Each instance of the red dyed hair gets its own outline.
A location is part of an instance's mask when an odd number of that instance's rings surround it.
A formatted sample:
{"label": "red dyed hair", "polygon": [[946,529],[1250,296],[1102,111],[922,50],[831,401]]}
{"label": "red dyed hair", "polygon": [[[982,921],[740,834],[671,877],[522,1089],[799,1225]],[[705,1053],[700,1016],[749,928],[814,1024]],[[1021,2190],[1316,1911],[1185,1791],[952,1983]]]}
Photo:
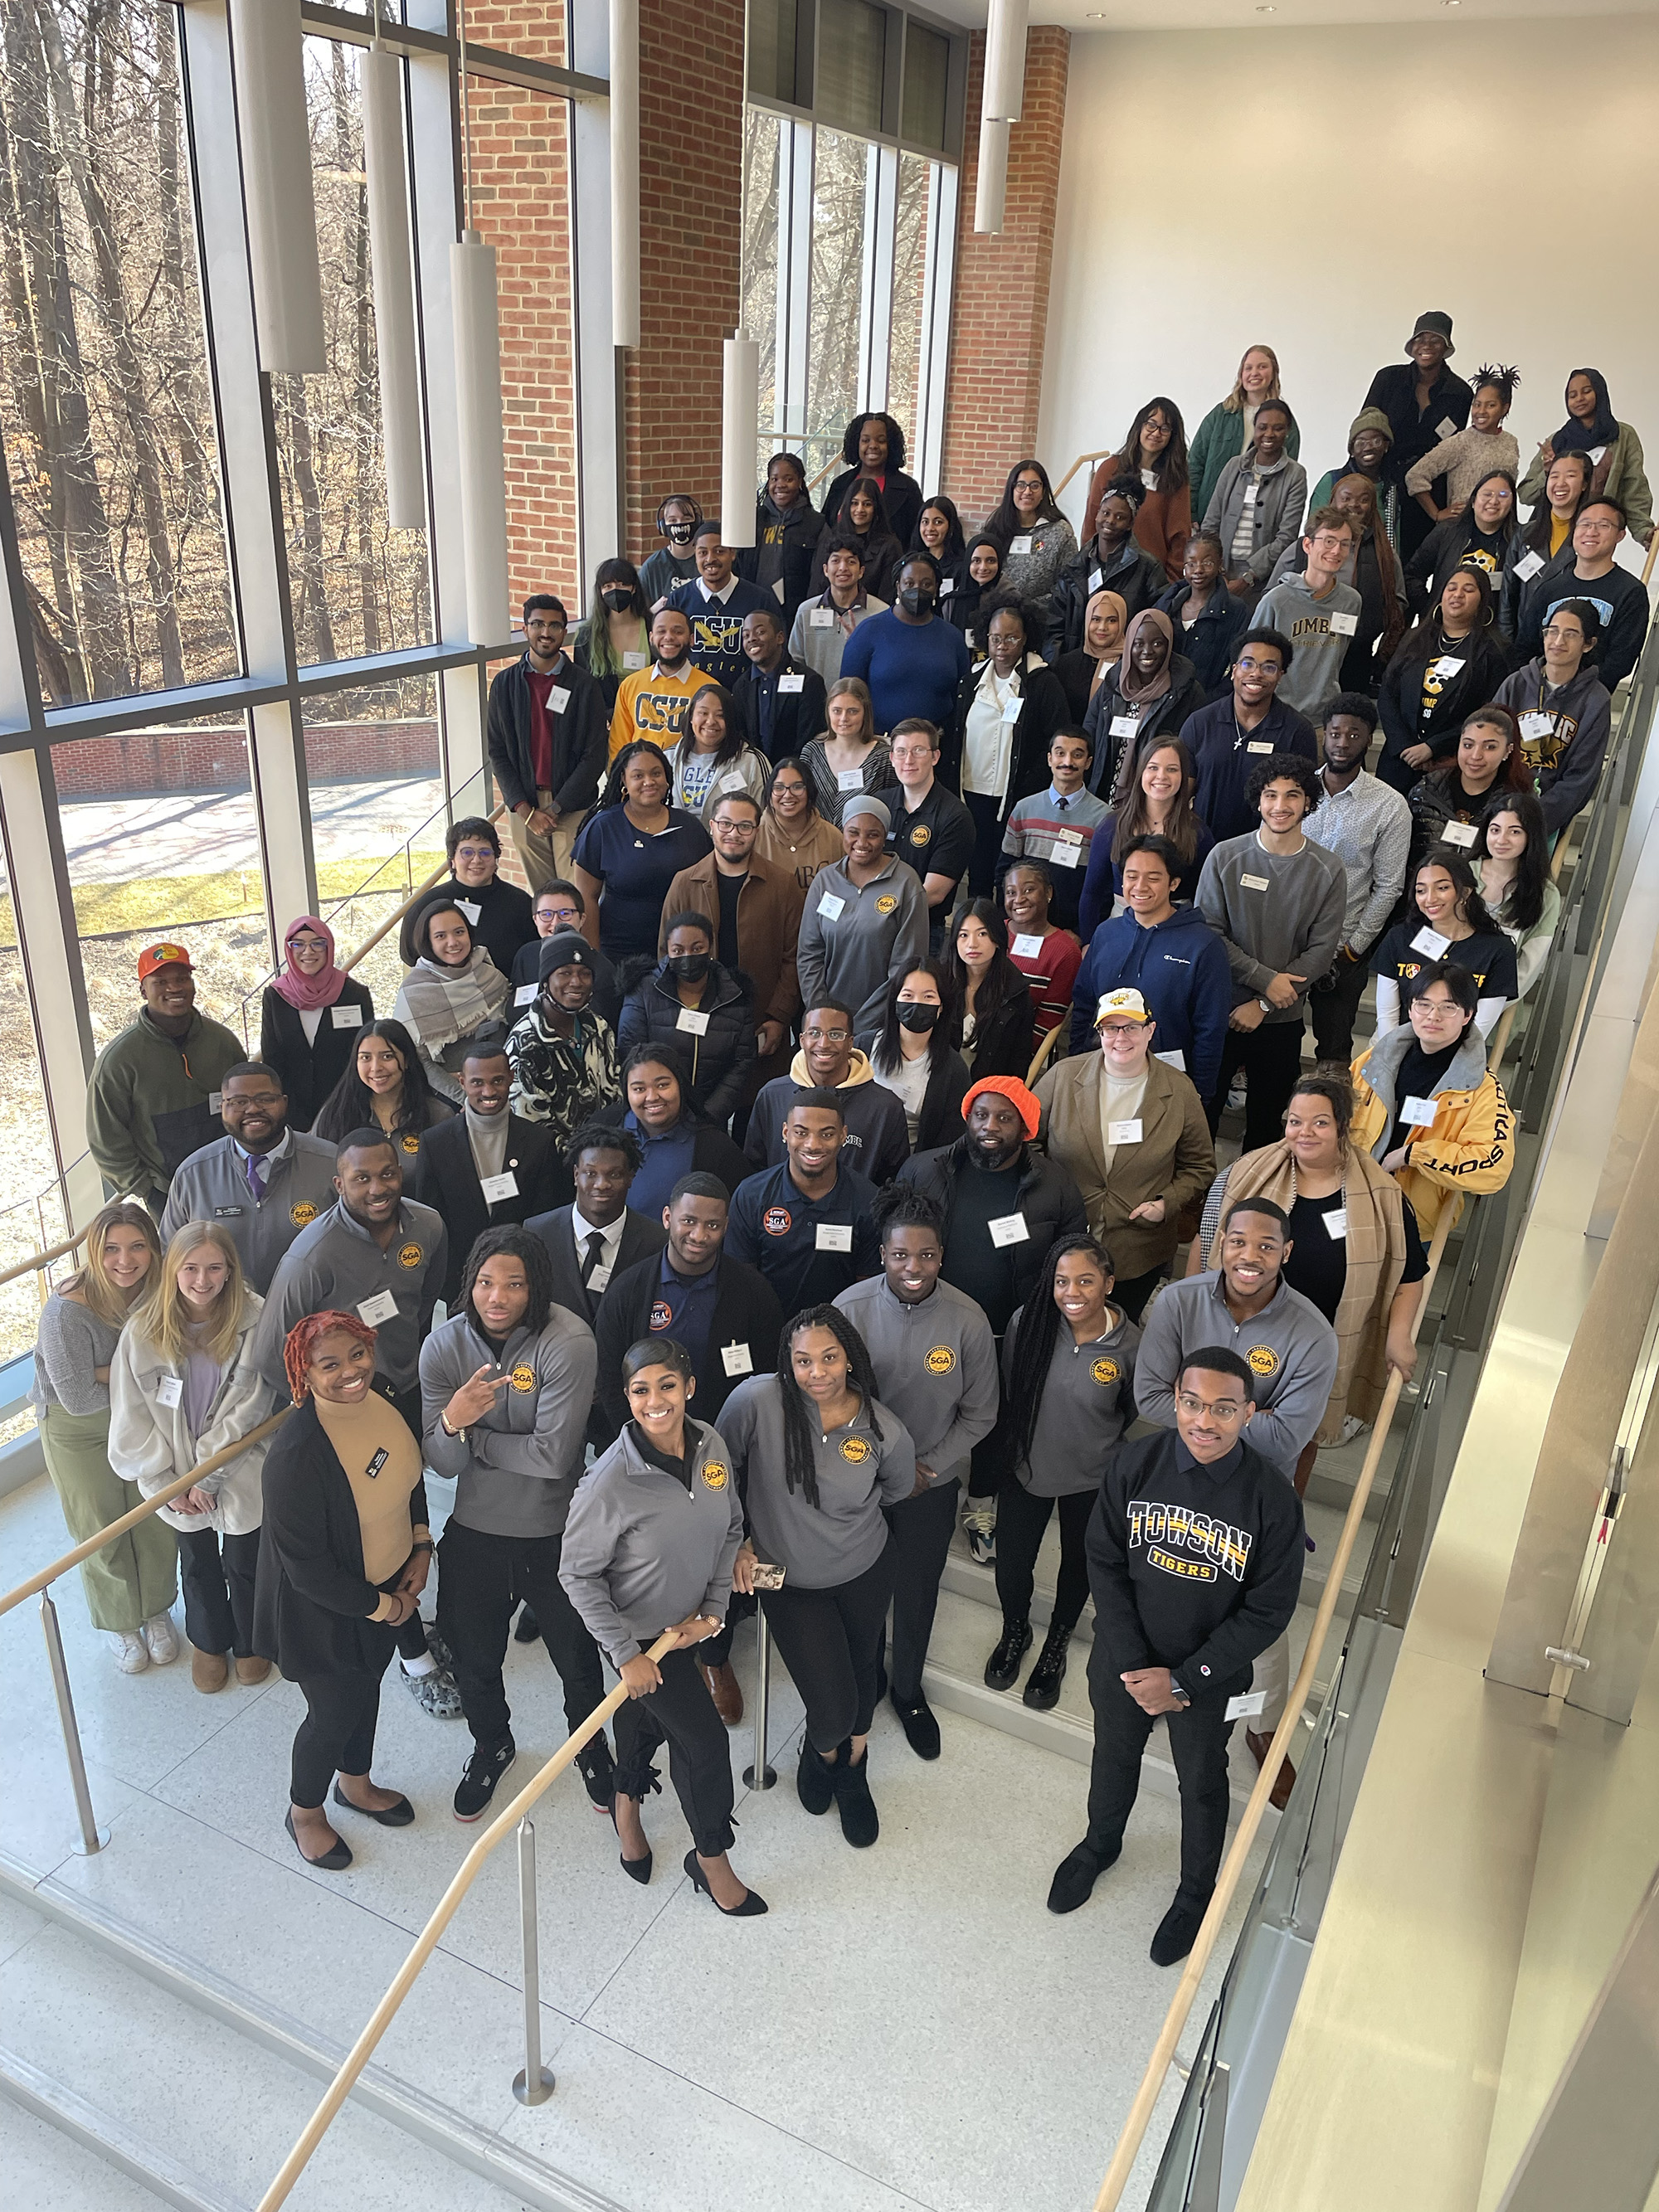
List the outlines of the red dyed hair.
{"label": "red dyed hair", "polygon": [[302,1404],[309,1394],[306,1376],[314,1346],[321,1336],[338,1330],[373,1347],[379,1334],[354,1314],[336,1310],[325,1310],[303,1317],[289,1333],[284,1344],[284,1366],[294,1404]]}

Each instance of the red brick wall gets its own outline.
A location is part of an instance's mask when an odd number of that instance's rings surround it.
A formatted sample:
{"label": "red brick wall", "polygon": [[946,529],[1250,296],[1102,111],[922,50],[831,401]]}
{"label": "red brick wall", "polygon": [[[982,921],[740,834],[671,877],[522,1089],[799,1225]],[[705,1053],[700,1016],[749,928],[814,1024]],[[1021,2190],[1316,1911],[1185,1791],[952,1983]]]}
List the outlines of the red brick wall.
{"label": "red brick wall", "polygon": [[[64,801],[113,799],[162,792],[232,792],[251,788],[246,729],[240,723],[216,729],[196,727],[78,740],[52,747],[53,775],[58,794]],[[312,783],[437,776],[440,771],[437,725],[430,720],[410,719],[307,725],[306,743],[307,777]]]}
{"label": "red brick wall", "polygon": [[[975,32],[971,38],[943,467],[944,483],[967,517],[979,522],[1000,502],[1007,471],[1036,448],[1069,55],[1069,33],[1054,26],[1031,26],[1028,36],[1022,118],[1011,133],[1005,227],[998,235],[981,236],[973,231],[985,37]],[[1040,455],[1054,477],[1070,463],[1071,455]]]}

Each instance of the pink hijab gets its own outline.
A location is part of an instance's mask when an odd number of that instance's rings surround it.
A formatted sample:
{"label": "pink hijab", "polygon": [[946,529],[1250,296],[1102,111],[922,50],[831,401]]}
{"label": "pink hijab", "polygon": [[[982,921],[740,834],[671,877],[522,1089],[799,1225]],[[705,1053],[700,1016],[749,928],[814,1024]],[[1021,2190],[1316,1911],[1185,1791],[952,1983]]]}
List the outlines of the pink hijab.
{"label": "pink hijab", "polygon": [[[335,963],[335,939],[330,927],[316,916],[306,915],[297,919],[284,934],[284,963],[271,988],[290,1006],[301,1012],[328,1007],[337,1002],[348,978]],[[314,976],[303,975],[293,967],[289,948],[295,933],[308,927],[325,940],[328,957],[324,968]]]}

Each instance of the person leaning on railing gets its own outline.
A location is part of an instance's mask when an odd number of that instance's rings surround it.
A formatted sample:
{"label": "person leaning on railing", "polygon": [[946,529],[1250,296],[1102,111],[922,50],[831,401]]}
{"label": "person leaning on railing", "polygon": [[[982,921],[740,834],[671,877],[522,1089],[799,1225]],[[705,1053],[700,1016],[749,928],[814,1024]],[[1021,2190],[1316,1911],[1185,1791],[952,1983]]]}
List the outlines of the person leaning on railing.
{"label": "person leaning on railing", "polygon": [[[141,1503],[142,1492],[112,1469],[109,1457],[111,1366],[122,1328],[159,1265],[162,1248],[149,1211],[133,1200],[104,1207],[87,1231],[84,1265],[50,1293],[41,1312],[32,1393],[46,1465],[70,1535],[82,1543]],[[80,1571],[90,1618],[112,1644],[119,1672],[134,1674],[176,1658],[179,1647],[170,1613],[178,1587],[178,1551],[171,1533],[154,1515],[82,1562]]]}
{"label": "person leaning on railing", "polygon": [[307,1712],[294,1740],[286,1828],[303,1859],[331,1872],[350,1866],[353,1854],[331,1826],[325,1802],[331,1781],[333,1802],[390,1827],[407,1826],[415,1816],[406,1797],[375,1785],[370,1773],[383,1675],[392,1655],[398,1628],[416,1617],[432,1556],[420,1447],[396,1407],[374,1387],[375,1330],[352,1314],[327,1309],[299,1321],[283,1340],[283,1364],[295,1409],[272,1441],[266,1455],[264,1539],[259,1559],[256,1607],[256,1639],[304,1695]]}

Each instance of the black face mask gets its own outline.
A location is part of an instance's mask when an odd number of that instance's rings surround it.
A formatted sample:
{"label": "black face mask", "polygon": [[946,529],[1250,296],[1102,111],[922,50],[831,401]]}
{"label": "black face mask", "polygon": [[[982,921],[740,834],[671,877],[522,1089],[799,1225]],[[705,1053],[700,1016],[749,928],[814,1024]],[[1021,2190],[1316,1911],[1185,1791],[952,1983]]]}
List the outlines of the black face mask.
{"label": "black face mask", "polygon": [[917,617],[931,611],[934,603],[932,592],[914,587],[906,587],[898,593],[899,604],[908,615]]}
{"label": "black face mask", "polygon": [[606,608],[611,611],[620,613],[627,611],[633,605],[634,594],[624,588],[605,590],[602,595]]}
{"label": "black face mask", "polygon": [[926,1034],[934,1030],[943,1010],[937,1005],[918,1002],[904,1002],[897,1007],[897,1020],[902,1028],[915,1034]]}
{"label": "black face mask", "polygon": [[696,525],[690,521],[676,521],[664,524],[663,536],[675,547],[683,547],[690,544]]}
{"label": "black face mask", "polygon": [[711,965],[711,957],[706,952],[671,957],[668,963],[670,969],[678,980],[688,982],[700,981],[707,974]]}

